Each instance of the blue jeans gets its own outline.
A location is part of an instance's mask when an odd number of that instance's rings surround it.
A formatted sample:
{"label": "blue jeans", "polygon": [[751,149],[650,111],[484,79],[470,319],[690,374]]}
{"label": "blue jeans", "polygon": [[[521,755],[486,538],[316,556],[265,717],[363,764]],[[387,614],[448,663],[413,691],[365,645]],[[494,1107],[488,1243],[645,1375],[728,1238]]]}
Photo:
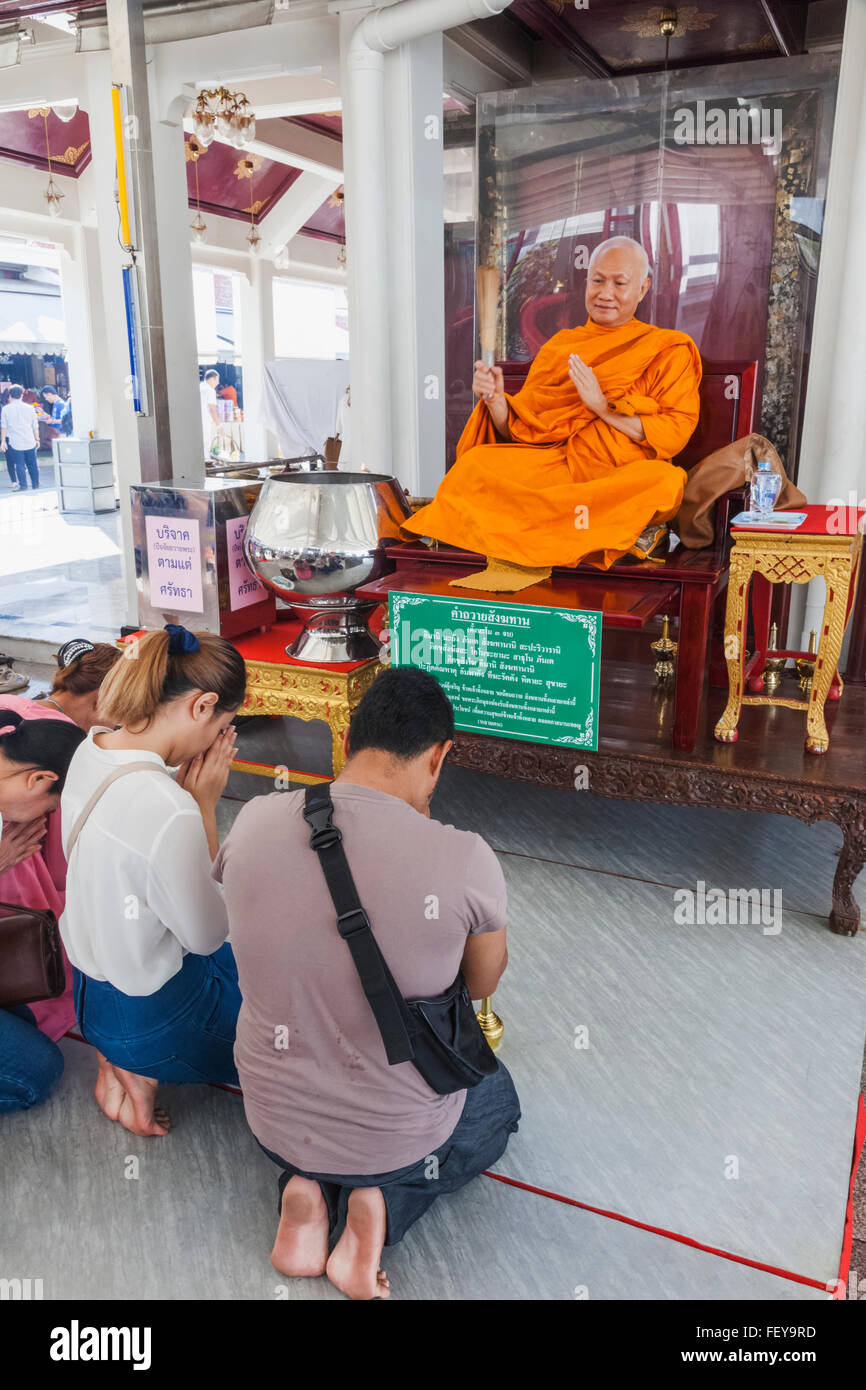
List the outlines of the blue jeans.
{"label": "blue jeans", "polygon": [[7,443],[6,449],[8,469],[11,475],[14,471],[21,490],[27,490],[27,476],[29,472],[31,487],[35,490],[39,488],[39,474],[37,458],[37,451],[35,446],[31,449],[16,449]]}
{"label": "blue jeans", "polygon": [[155,993],[145,996],[128,996],[106,981],[96,981],[73,969],[76,1014],[83,1036],[115,1066],[164,1083],[208,1083],[239,1084],[233,1057],[236,1026],[241,1000],[235,960],[227,942],[211,956],[185,955],[181,969]]}
{"label": "blue jeans", "polygon": [[330,1236],[338,1240],[345,1226],[349,1195],[354,1188],[379,1187],[383,1193],[387,1216],[385,1245],[394,1246],[440,1195],[455,1192],[496,1162],[505,1150],[510,1135],[517,1130],[521,1112],[518,1098],[511,1076],[500,1062],[497,1071],[485,1077],[479,1085],[467,1091],[463,1112],[449,1138],[432,1154],[407,1167],[388,1173],[356,1176],[312,1173],[301,1170],[260,1145],[269,1158],[284,1170],[279,1181],[278,1214],[281,1210],[283,1192],[291,1177],[298,1174],[319,1183],[327,1206]]}
{"label": "blue jeans", "polygon": [[43,1101],[60,1078],[65,1063],[58,1045],[37,1029],[32,1012],[25,1005],[0,1011],[0,1113],[26,1109]]}

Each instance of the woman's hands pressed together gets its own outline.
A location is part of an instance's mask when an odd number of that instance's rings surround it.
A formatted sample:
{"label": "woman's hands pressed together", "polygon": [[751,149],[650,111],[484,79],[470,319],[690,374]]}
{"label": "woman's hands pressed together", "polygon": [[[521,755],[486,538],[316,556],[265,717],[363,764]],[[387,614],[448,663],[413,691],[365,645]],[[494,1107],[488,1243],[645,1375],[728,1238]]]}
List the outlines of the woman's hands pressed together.
{"label": "woman's hands pressed together", "polygon": [[177,784],[183,787],[195,798],[202,810],[214,810],[225,788],[233,759],[237,733],[234,725],[222,730],[208,750],[191,759],[181,767],[176,777]]}
{"label": "woman's hands pressed together", "polygon": [[47,830],[47,817],[44,815],[28,822],[16,822],[4,821],[0,841],[0,873],[13,868],[40,850]]}

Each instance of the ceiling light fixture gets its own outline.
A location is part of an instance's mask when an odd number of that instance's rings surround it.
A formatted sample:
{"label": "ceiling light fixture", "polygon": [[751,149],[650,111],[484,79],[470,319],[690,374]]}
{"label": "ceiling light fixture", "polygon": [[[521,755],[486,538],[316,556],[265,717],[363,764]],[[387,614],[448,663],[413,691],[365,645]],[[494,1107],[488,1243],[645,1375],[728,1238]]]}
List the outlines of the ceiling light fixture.
{"label": "ceiling light fixture", "polygon": [[239,161],[235,171],[237,177],[249,180],[249,192],[250,204],[248,210],[250,214],[251,222],[250,230],[246,239],[249,246],[250,253],[254,255],[258,253],[261,237],[256,226],[256,205],[253,199],[253,176],[256,169],[261,165],[262,161],[259,156],[252,156]]}
{"label": "ceiling light fixture", "polygon": [[215,139],[238,148],[244,148],[255,136],[255,119],[246,96],[241,93],[234,93],[223,87],[201,90],[193,109],[194,134],[204,149]]}
{"label": "ceiling light fixture", "polygon": [[28,115],[32,118],[41,117],[43,121],[48,172],[48,182],[44,195],[48,215],[56,219],[61,213],[61,204],[65,194],[61,192],[55,181],[52,168],[48,127],[48,118],[51,113],[51,107],[40,107],[28,110]]}
{"label": "ceiling light fixture", "polygon": [[203,148],[194,136],[185,143],[185,161],[194,163],[195,177],[196,219],[189,225],[195,242],[200,244],[206,240],[207,226],[202,217],[200,204],[198,160],[204,152]]}

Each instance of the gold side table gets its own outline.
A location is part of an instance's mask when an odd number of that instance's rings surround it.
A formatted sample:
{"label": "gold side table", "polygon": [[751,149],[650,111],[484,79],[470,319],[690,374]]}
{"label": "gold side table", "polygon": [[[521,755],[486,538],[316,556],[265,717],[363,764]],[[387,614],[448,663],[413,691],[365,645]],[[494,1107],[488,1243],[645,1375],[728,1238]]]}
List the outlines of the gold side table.
{"label": "gold side table", "polygon": [[[333,776],[341,771],[345,763],[343,736],[349,725],[351,713],[383,668],[378,658],[338,665],[317,665],[292,660],[285,653],[286,644],[297,633],[297,624],[281,622],[266,632],[255,633],[234,639],[233,644],[244,659],[247,675],[245,700],[239,711],[239,716],[289,716],[306,720],[323,720],[331,729]],[[273,766],[234,760],[232,769],[273,777],[276,770]],[[322,775],[291,771],[291,780],[309,783],[329,780]]]}
{"label": "gold side table", "polygon": [[[734,544],[731,553],[725,629],[725,650],[729,680],[728,703],[714,730],[717,741],[734,742],[742,705],[779,705],[807,712],[806,751],[823,755],[830,745],[823,708],[832,684],[836,697],[842,692],[837,667],[854,592],[862,545],[861,519],[866,514],[853,508],[806,505],[807,520],[795,531],[763,530],[733,527]],[[826,579],[827,592],[809,700],[799,700],[769,695],[744,695],[744,681],[754,690],[763,690],[763,671],[768,656],[785,659],[806,657],[809,653],[792,650],[768,651],[771,585],[775,583],[806,583],[820,575]],[[744,658],[751,586],[755,650],[746,666]]]}

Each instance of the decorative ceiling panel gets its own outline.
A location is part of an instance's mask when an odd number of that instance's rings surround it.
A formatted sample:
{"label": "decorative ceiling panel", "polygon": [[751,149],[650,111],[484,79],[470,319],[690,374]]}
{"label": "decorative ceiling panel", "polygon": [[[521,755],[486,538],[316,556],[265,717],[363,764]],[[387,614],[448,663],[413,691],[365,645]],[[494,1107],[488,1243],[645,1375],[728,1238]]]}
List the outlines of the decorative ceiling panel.
{"label": "decorative ceiling panel", "polygon": [[[759,0],[700,0],[696,3],[665,6],[626,0],[592,0],[588,6],[578,8],[569,0],[517,0],[506,13],[540,39],[556,43],[578,63],[580,47],[589,48],[616,74],[638,68],[663,66],[665,55],[665,40],[658,28],[663,8],[676,9],[678,26],[670,41],[669,65],[722,62],[755,56],[772,56],[780,51]],[[804,2],[782,6],[794,29],[803,28],[808,4]]]}
{"label": "decorative ceiling panel", "polygon": [[88,115],[80,109],[69,122],[63,122],[48,108],[34,108],[29,112],[25,110],[0,112],[0,158],[47,170],[48,162],[46,155],[46,122],[42,114],[43,109],[48,110],[47,120],[48,148],[50,152],[52,169],[57,174],[78,177],[91,159]]}
{"label": "decorative ceiling panel", "polygon": [[[248,155],[243,151],[215,142],[201,152],[197,161],[191,157],[197,147],[194,137],[187,135],[187,182],[190,206],[194,208],[196,195],[195,172],[198,167],[201,208],[208,213],[245,220],[250,218],[252,209],[257,222],[264,217],[300,175],[301,171],[279,162]],[[251,163],[253,167],[251,181],[246,175]]]}

